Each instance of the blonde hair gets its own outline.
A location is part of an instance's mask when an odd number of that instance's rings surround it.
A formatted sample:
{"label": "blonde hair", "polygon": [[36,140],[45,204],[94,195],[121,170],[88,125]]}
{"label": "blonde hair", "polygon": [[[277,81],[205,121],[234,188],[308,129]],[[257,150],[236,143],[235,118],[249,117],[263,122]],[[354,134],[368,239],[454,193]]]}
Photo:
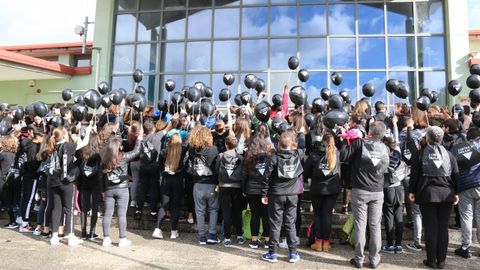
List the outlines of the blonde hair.
{"label": "blonde hair", "polygon": [[323,138],[324,142],[326,143],[325,156],[330,171],[332,171],[335,169],[337,161],[337,150],[335,145],[335,141],[333,135],[328,133]]}
{"label": "blonde hair", "polygon": [[68,131],[64,128],[66,127],[58,127],[53,130],[52,134],[49,139],[47,144],[47,148],[46,151],[48,155],[52,155],[56,147],[57,143],[58,143],[64,139],[67,132]]}
{"label": "blonde hair", "polygon": [[17,153],[18,143],[18,139],[15,137],[11,135],[7,135],[5,136],[1,136],[0,138],[1,144],[1,148],[3,152]]}
{"label": "blonde hair", "polygon": [[176,171],[178,169],[180,161],[182,154],[182,141],[181,137],[178,133],[174,133],[170,138],[168,142],[168,146],[167,155],[165,163],[165,169],[168,169],[172,171]]}
{"label": "blonde hair", "polygon": [[209,147],[213,145],[213,138],[211,132],[207,127],[203,126],[198,126],[191,130],[191,131],[188,137],[188,143],[190,148],[197,149],[202,149],[206,147]]}
{"label": "blonde hair", "polygon": [[245,137],[245,142],[250,143],[251,136],[251,132],[250,125],[248,120],[243,118],[238,118],[235,123],[234,128],[234,133],[237,138],[241,138],[240,137],[243,133],[244,139]]}

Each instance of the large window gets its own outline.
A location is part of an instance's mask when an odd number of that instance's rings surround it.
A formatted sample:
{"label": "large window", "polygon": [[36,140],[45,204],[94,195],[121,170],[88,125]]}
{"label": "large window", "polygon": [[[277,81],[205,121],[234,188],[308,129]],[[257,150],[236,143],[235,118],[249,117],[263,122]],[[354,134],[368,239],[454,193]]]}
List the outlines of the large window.
{"label": "large window", "polygon": [[[404,0],[400,1],[380,0],[178,0],[117,0],[113,35],[112,86],[132,90],[131,74],[138,67],[146,73],[143,84],[147,90],[150,102],[167,97],[162,83],[167,79],[175,79],[178,90],[197,81],[202,81],[213,88],[217,102],[218,93],[223,86],[222,74],[228,71],[236,75],[236,81],[232,88],[234,92],[247,90],[243,84],[244,74],[253,73],[265,81],[269,96],[283,91],[283,85],[288,82],[292,85],[299,84],[297,77],[289,71],[286,60],[296,54],[300,60],[300,67],[310,70],[310,79],[305,85],[310,101],[319,96],[319,88],[328,87],[335,91],[348,90],[353,101],[362,97],[361,88],[367,81],[375,85],[376,93],[371,101],[382,100],[390,105],[397,100],[384,90],[385,81],[393,77],[405,81],[412,89],[409,101],[413,101],[421,88],[427,87],[440,93],[439,103],[445,103],[446,65],[444,8],[441,0]],[[334,71],[343,72],[344,82],[339,87],[333,86],[328,76]]]}

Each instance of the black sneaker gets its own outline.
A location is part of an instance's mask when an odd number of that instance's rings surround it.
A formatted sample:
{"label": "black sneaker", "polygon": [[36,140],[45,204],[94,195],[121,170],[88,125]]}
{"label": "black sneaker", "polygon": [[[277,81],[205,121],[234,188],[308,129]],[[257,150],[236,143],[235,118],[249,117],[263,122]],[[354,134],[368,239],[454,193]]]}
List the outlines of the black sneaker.
{"label": "black sneaker", "polygon": [[353,258],[350,260],[350,264],[354,266],[359,269],[363,268],[363,264],[358,262],[354,259]]}
{"label": "black sneaker", "polygon": [[42,238],[46,238],[51,237],[52,233],[53,232],[47,232],[49,233],[42,232],[41,235]]}
{"label": "black sneaker", "polygon": [[254,249],[258,249],[259,245],[259,241],[257,240],[253,241],[252,240],[249,244],[250,248]]}
{"label": "black sneaker", "polygon": [[87,239],[87,232],[86,231],[82,231],[81,235],[81,239],[85,239],[83,240]]}
{"label": "black sneaker", "polygon": [[17,223],[13,222],[11,223],[9,223],[3,226],[6,228],[9,229],[15,229],[19,228],[19,225]]}
{"label": "black sneaker", "polygon": [[137,220],[141,220],[142,213],[140,211],[136,211],[134,215],[134,219]]}
{"label": "black sneaker", "polygon": [[437,264],[435,262],[431,262],[425,259],[424,261],[423,259],[423,264],[428,267],[436,269],[437,268]]}
{"label": "black sneaker", "polygon": [[414,226],[414,223],[412,222],[407,222],[405,225],[405,227],[412,230]]}
{"label": "black sneaker", "polygon": [[350,214],[349,213],[348,206],[345,206],[343,207],[341,212],[346,215]]}
{"label": "black sneaker", "polygon": [[460,230],[461,229],[461,225],[457,224],[453,224],[449,226],[449,229],[456,230]]}
{"label": "black sneaker", "polygon": [[414,251],[419,252],[423,251],[422,250],[422,246],[420,244],[413,242],[408,244],[407,243],[407,248]]}
{"label": "black sneaker", "polygon": [[93,232],[92,231],[89,235],[89,240],[94,241],[92,240],[98,239],[99,236]]}
{"label": "black sneaker", "polygon": [[65,233],[61,234],[58,234],[58,238],[61,239],[65,238]]}
{"label": "black sneaker", "polygon": [[445,262],[438,262],[437,264],[437,268],[440,269],[444,269],[445,267]]}
{"label": "black sneaker", "polygon": [[472,255],[469,249],[469,247],[465,249],[462,247],[460,247],[455,250],[455,254],[459,256],[467,259],[472,257]]}

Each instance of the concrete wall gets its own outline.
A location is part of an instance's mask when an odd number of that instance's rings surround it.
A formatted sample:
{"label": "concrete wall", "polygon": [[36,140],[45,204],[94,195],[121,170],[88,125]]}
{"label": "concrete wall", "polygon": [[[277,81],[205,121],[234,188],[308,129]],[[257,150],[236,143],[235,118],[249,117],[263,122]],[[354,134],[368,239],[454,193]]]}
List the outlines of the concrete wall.
{"label": "concrete wall", "polygon": [[476,39],[474,40],[470,40],[469,44],[470,46],[470,52],[480,52],[480,39]]}

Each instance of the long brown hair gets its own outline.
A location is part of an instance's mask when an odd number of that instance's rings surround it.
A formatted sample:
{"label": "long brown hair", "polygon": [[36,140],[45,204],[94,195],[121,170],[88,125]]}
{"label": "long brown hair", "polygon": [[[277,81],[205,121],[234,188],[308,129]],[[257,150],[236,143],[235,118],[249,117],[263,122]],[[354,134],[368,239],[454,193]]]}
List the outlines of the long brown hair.
{"label": "long brown hair", "polygon": [[118,167],[122,158],[122,154],[121,150],[122,142],[121,138],[117,137],[114,137],[109,140],[107,145],[102,148],[100,152],[101,160],[101,167],[103,171],[110,171]]}
{"label": "long brown hair", "polygon": [[243,133],[243,135],[244,137],[246,142],[249,143],[251,138],[251,131],[249,121],[243,118],[237,118],[235,122],[234,129],[234,133],[238,140]]}
{"label": "long brown hair", "polygon": [[244,168],[247,170],[255,166],[256,161],[255,158],[257,154],[265,153],[268,156],[272,155],[271,154],[273,149],[273,145],[267,140],[258,136],[254,137],[247,150],[244,156]]}
{"label": "long brown hair", "polygon": [[117,124],[115,123],[108,123],[104,125],[99,134],[99,140],[101,145],[103,145],[107,144],[110,137],[117,129]]}
{"label": "long brown hair", "polygon": [[37,161],[42,161],[46,159],[49,156],[47,152],[48,144],[48,143],[50,139],[50,135],[48,133],[43,139],[42,144],[41,142],[39,150],[36,156]]}
{"label": "long brown hair", "polygon": [[81,149],[81,156],[84,161],[86,161],[92,157],[94,155],[99,152],[100,144],[100,139],[98,133],[94,132],[91,132],[90,134],[89,141],[87,145]]}
{"label": "long brown hair", "polygon": [[421,111],[416,105],[416,101],[412,106],[412,119],[414,122],[415,129],[416,128],[422,129],[428,127],[428,122],[427,113],[423,111]]}
{"label": "long brown hair", "polygon": [[323,136],[323,140],[325,144],[325,157],[330,171],[332,171],[335,169],[337,162],[337,150],[335,145],[335,141],[333,135],[329,133],[328,133]]}
{"label": "long brown hair", "polygon": [[46,151],[48,155],[52,155],[55,150],[57,143],[65,139],[66,135],[68,134],[66,128],[62,126],[63,127],[58,127],[53,130],[51,135],[48,141],[47,147]]}
{"label": "long brown hair", "polygon": [[172,171],[176,171],[178,169],[180,161],[182,154],[182,141],[181,137],[178,133],[174,133],[170,138],[168,142],[168,146],[167,155],[165,163],[165,167],[166,171],[168,169]]}
{"label": "long brown hair", "polygon": [[293,123],[292,123],[294,128],[296,132],[300,132],[302,125],[304,128],[304,132],[306,135],[309,131],[308,125],[307,124],[302,114],[296,114],[293,118]]}

